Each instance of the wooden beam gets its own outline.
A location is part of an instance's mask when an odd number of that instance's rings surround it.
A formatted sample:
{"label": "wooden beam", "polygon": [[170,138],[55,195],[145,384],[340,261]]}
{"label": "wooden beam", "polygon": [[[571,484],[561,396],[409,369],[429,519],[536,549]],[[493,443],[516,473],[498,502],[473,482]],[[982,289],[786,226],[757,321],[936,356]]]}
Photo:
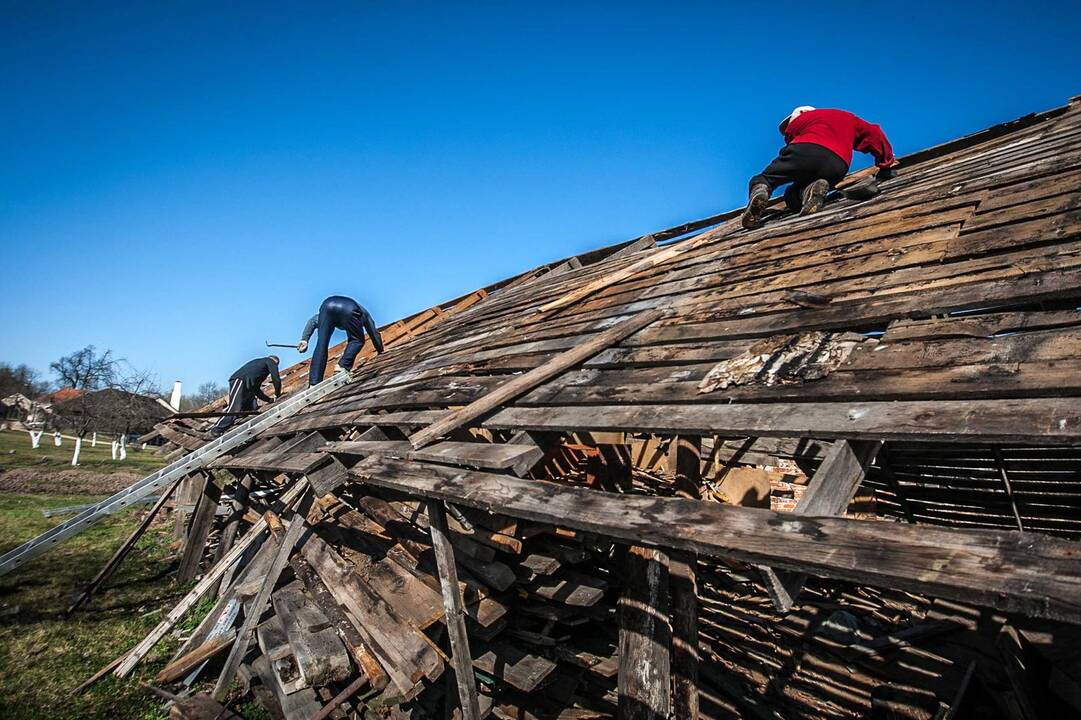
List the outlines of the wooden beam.
{"label": "wooden beam", "polygon": [[654,309],[641,312],[592,337],[582,344],[558,355],[530,371],[504,384],[463,408],[455,411],[440,420],[410,436],[409,440],[415,450],[421,448],[449,432],[509,402],[546,381],[585,361],[594,355],[663,317],[663,311]]}
{"label": "wooden beam", "polygon": [[480,720],[480,708],[472,665],[472,657],[466,632],[464,604],[459,586],[453,548],[450,542],[446,514],[441,501],[428,502],[429,527],[441,586],[446,622],[452,650],[451,664],[455,674],[463,720]]}
{"label": "wooden beam", "polygon": [[670,658],[671,634],[668,615],[668,559],[665,553],[655,548],[632,546],[628,548],[624,591],[619,601],[619,650],[618,695],[619,719],[624,720],[667,720],[671,711]]}
{"label": "wooden beam", "polygon": [[173,682],[183,677],[190,671],[212,657],[225,648],[231,645],[236,636],[236,631],[231,629],[227,632],[211,638],[195,649],[172,661],[156,676],[155,681],[163,684]]}
{"label": "wooden beam", "polygon": [[116,570],[139,539],[149,527],[160,510],[173,495],[180,484],[186,478],[182,477],[176,480],[158,499],[154,505],[144,517],[138,526],[121,545],[110,559],[102,568],[67,609],[64,615],[69,615],[88,599]]}
{"label": "wooden beam", "polygon": [[[793,510],[792,514],[812,516],[838,516],[843,515],[883,443],[879,441],[855,441],[839,440],[833,444],[811,479],[807,489]],[[768,592],[777,610],[786,613],[791,610],[807,578],[803,573],[778,572],[767,566],[759,566]]]}
{"label": "wooden beam", "polygon": [[698,619],[698,604],[696,574],[696,555],[676,551],[670,557],[669,572],[672,638],[673,707],[675,717],[681,720],[698,720],[699,714],[698,672],[699,654]]}
{"label": "wooden beam", "polygon": [[1081,568],[1076,561],[1081,544],[1049,536],[1011,531],[973,530],[825,517],[812,517],[686,499],[623,495],[456,468],[372,458],[354,468],[354,475],[369,484],[502,514],[642,544],[685,550],[870,585],[884,586],[1070,622],[1081,622]]}
{"label": "wooden beam", "polygon": [[[276,583],[305,527],[303,505],[303,500],[300,508],[295,514],[266,575],[258,594],[248,606],[244,621],[239,631],[215,686],[212,697],[219,702],[225,700],[229,692],[234,676],[246,652],[253,633],[265,608]],[[276,517],[268,511],[264,516],[269,526]],[[312,497],[309,492],[306,497]]]}
{"label": "wooden beam", "polygon": [[197,573],[221,497],[221,489],[212,474],[203,472],[203,489],[197,501],[177,572],[177,582],[182,584],[190,581]]}
{"label": "wooden beam", "polygon": [[[232,547],[235,541],[241,519],[248,510],[250,493],[255,479],[253,473],[246,472],[234,482],[233,498],[234,508],[221,533],[221,537],[215,555],[215,561],[220,560]],[[220,582],[211,590],[210,595],[217,595],[220,588]]]}
{"label": "wooden beam", "polygon": [[643,432],[667,434],[725,435],[735,437],[795,437],[931,441],[940,442],[1000,442],[1074,444],[1081,442],[1081,404],[1074,398],[1040,398],[1036,399],[807,403],[608,405],[553,407],[513,407],[502,409],[483,422],[484,428],[514,430],[606,431]]}

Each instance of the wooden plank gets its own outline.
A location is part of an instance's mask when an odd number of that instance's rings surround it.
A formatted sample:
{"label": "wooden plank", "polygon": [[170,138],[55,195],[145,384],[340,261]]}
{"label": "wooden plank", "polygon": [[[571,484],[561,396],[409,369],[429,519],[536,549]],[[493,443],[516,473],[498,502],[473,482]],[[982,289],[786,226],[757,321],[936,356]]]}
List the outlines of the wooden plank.
{"label": "wooden plank", "polygon": [[748,437],[804,437],[828,439],[922,440],[948,442],[1075,444],[1081,441],[1081,404],[1070,398],[995,399],[991,400],[806,403],[607,405],[543,408],[513,407],[500,410],[482,423],[485,428],[510,430],[615,431]]}
{"label": "wooden plank", "polygon": [[512,686],[524,692],[533,692],[556,670],[556,663],[542,656],[527,653],[508,643],[496,641],[487,644],[473,661],[473,666],[482,672],[497,677]]}
{"label": "wooden plank", "polygon": [[382,691],[389,681],[388,676],[371,652],[340,604],[335,599],[307,560],[299,554],[290,559],[290,564],[297,576],[305,586],[314,603],[320,608],[337,630],[363,677],[374,691]]}
{"label": "wooden plank", "polygon": [[1076,562],[1079,543],[1025,533],[959,529],[823,517],[811,517],[684,499],[623,495],[461,469],[385,460],[369,460],[355,471],[359,479],[370,484],[504,514],[642,544],[679,549],[871,585],[878,585],[1067,621],[1081,620],[1081,609],[1075,601],[1081,591],[1081,571]]}
{"label": "wooden plank", "polygon": [[484,469],[499,470],[514,468],[520,465],[536,463],[544,454],[536,445],[443,441],[415,451],[409,441],[377,440],[328,442],[322,452],[363,456],[378,455],[456,464]]}
{"label": "wooden plank", "polygon": [[212,657],[225,648],[231,645],[236,636],[235,630],[230,630],[226,633],[213,637],[195,649],[168,664],[156,677],[155,681],[163,684],[173,682],[183,677],[193,669]]}
{"label": "wooden plank", "polygon": [[[304,512],[298,509],[280,545],[256,597],[248,606],[245,618],[215,686],[212,697],[220,702],[226,698],[237,670],[242,660],[259,619],[265,609],[275,585],[295,546],[305,529]],[[268,511],[264,516],[268,526],[275,520],[276,516]]]}
{"label": "wooden plank", "polygon": [[667,720],[671,711],[670,668],[671,631],[668,614],[668,557],[661,549],[632,546],[627,551],[626,583],[619,601],[619,662],[618,686],[619,717],[624,720]]}
{"label": "wooden plank", "polygon": [[676,551],[670,555],[669,570],[669,589],[670,593],[672,642],[671,663],[673,682],[672,703],[675,717],[684,720],[698,720],[699,712],[698,668],[699,662],[698,603],[696,572],[697,558],[693,555]]}
{"label": "wooden plank", "polygon": [[373,590],[357,576],[352,565],[345,561],[317,535],[311,534],[300,548],[304,557],[311,565],[336,601],[344,607],[353,619],[354,626],[390,675],[400,693],[407,694],[425,677],[433,681],[442,671],[442,662],[430,645],[419,637],[419,632],[411,627]]}
{"label": "wooden plank", "polygon": [[440,580],[447,628],[452,650],[452,664],[458,691],[463,720],[480,720],[480,709],[472,666],[472,656],[466,631],[464,605],[459,586],[453,549],[450,544],[446,516],[441,502],[435,501],[428,504],[429,527]]}
{"label": "wooden plank", "polygon": [[[792,512],[797,515],[814,516],[838,516],[843,515],[882,445],[882,441],[852,441],[842,440],[833,444],[810,481],[808,487]],[[807,576],[801,573],[778,572],[766,566],[759,566],[764,582],[776,609],[784,614],[790,611],[804,584]]]}
{"label": "wooden plank", "polygon": [[183,584],[193,579],[197,573],[221,498],[221,488],[211,473],[203,472],[203,490],[199,497],[194,511],[177,572],[177,582]]}
{"label": "wooden plank", "polygon": [[262,470],[286,473],[304,474],[314,469],[320,464],[326,460],[326,456],[318,452],[301,452],[283,455],[279,451],[270,452],[223,459],[214,463],[214,467],[233,469]]}
{"label": "wooden plank", "polygon": [[272,600],[276,615],[281,619],[301,675],[309,686],[324,686],[333,682],[343,682],[352,675],[352,669],[348,655],[332,624],[300,590],[300,584],[295,582],[275,593]]}
{"label": "wooden plank", "polygon": [[414,448],[420,448],[451,431],[493,410],[557,375],[578,364],[661,318],[664,314],[658,310],[646,310],[596,335],[582,345],[562,353],[546,363],[525,374],[505,383],[486,395],[440,420],[410,436],[409,440]]}

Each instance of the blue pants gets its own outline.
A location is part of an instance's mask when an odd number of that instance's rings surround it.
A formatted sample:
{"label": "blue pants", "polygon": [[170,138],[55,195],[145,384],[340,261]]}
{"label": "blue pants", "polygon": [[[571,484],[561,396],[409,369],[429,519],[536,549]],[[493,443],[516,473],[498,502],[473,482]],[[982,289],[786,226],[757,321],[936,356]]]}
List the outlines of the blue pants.
{"label": "blue pants", "polygon": [[308,385],[314,385],[323,380],[326,368],[330,339],[336,327],[345,330],[348,342],[338,364],[347,370],[351,369],[365,342],[365,338],[362,318],[362,310],[356,302],[343,296],[333,296],[326,299],[320,307],[317,326],[318,340],[313,352]]}

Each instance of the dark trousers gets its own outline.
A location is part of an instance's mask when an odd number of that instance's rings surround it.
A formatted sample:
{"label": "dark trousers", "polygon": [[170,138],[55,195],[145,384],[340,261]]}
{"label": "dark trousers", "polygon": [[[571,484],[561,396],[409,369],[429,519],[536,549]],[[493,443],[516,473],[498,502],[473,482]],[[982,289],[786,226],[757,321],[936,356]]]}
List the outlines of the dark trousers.
{"label": "dark trousers", "polygon": [[309,385],[315,385],[324,378],[331,336],[336,328],[342,328],[347,334],[347,344],[338,364],[345,369],[351,369],[365,341],[364,330],[359,306],[349,298],[337,296],[326,299],[320,307],[317,324],[318,340],[313,353],[309,377]]}
{"label": "dark trousers", "polygon": [[[248,411],[256,409],[256,397],[253,391],[247,387],[244,380],[239,378],[231,381],[226,411]],[[236,416],[230,415],[223,415],[213,427],[214,431],[223,431],[232,426],[236,420]]]}
{"label": "dark trousers", "polygon": [[825,179],[832,188],[846,176],[848,167],[844,160],[831,150],[813,143],[798,143],[784,146],[776,158],[759,174],[750,179],[749,189],[761,183],[769,187],[770,192],[783,185],[791,183],[784,196],[789,209],[798,210],[802,204],[801,195],[806,186],[819,179]]}

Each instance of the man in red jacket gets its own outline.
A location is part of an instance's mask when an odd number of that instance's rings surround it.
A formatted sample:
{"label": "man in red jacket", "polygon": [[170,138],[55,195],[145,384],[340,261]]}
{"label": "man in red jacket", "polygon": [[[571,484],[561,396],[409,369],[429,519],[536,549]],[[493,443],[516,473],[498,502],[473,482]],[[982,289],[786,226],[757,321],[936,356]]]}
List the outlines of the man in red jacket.
{"label": "man in red jacket", "polygon": [[878,179],[885,180],[892,174],[891,168],[896,162],[889,142],[879,126],[867,122],[847,111],[835,109],[819,109],[809,106],[796,107],[781,123],[779,129],[786,142],[776,158],[759,174],[751,178],[749,185],[749,203],[742,217],[743,228],[753,229],[761,226],[761,215],[768,203],[772,191],[783,184],[792,183],[784,196],[788,207],[804,216],[816,212],[823,206],[827,192],[847,174],[854,150],[872,154],[879,169]]}

